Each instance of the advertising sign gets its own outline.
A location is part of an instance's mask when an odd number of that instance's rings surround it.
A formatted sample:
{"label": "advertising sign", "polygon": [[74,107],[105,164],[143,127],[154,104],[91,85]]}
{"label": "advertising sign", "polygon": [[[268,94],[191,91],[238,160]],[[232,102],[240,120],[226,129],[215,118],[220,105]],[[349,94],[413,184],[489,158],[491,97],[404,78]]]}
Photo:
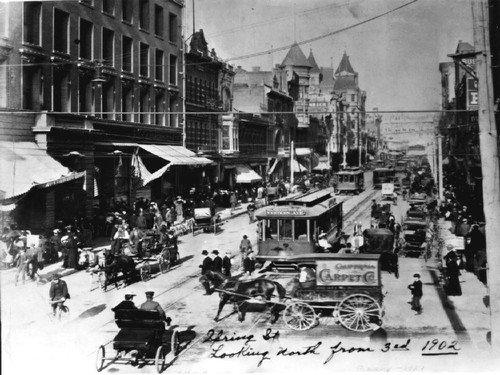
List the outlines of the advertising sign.
{"label": "advertising sign", "polygon": [[383,183],[382,186],[382,195],[392,195],[394,191],[394,184],[390,183]]}
{"label": "advertising sign", "polygon": [[306,215],[306,211],[304,209],[291,207],[274,207],[266,209],[266,215],[273,216],[302,216]]}
{"label": "advertising sign", "polygon": [[377,264],[378,266],[378,260],[328,260],[326,261],[317,261],[317,285],[326,286],[334,285],[335,286],[375,286],[379,284]]}
{"label": "advertising sign", "polygon": [[471,78],[467,78],[467,107],[468,109],[473,108],[477,108],[478,104],[478,84],[476,79],[469,77]]}

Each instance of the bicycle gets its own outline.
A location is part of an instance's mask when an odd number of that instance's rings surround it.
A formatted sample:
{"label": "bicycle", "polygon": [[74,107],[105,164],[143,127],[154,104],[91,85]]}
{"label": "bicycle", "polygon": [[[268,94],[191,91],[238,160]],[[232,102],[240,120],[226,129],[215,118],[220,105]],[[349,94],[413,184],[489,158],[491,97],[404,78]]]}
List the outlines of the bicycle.
{"label": "bicycle", "polygon": [[64,303],[66,299],[62,298],[63,299],[55,300],[50,300],[49,303],[51,305],[51,309],[54,304],[58,304],[56,306],[55,313],[54,310],[49,313],[49,318],[50,316],[51,321],[65,322],[69,321],[70,315],[70,311],[69,307],[64,304]]}

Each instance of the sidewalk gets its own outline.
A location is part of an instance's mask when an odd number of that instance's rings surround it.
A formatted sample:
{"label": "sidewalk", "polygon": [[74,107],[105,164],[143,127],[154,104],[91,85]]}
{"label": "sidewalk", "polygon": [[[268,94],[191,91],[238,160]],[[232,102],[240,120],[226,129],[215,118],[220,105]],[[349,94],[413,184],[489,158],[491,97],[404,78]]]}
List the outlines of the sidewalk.
{"label": "sidewalk", "polygon": [[[447,296],[443,289],[443,296],[449,304],[448,308],[455,311],[459,319],[458,324],[469,337],[471,341],[479,347],[488,347],[486,339],[486,333],[491,330],[490,323],[490,310],[485,302],[488,297],[488,288],[478,278],[474,273],[461,269],[460,282],[462,292],[462,296]],[[440,219],[438,223],[439,237],[447,242],[460,243],[464,238],[455,236],[450,230],[451,222]],[[441,263],[441,258],[436,258],[436,272],[440,272],[438,269]],[[446,245],[444,245],[444,250],[440,257],[446,254]],[[444,288],[442,285],[437,288]]]}
{"label": "sidewalk", "polygon": [[[39,270],[38,275],[41,277],[39,282],[43,284],[51,281],[55,273],[59,273],[62,277],[81,271],[76,269],[68,269],[62,267],[63,262],[61,261],[56,263],[45,266],[43,270]],[[234,211],[231,214],[231,208],[220,208],[217,212],[221,217],[222,222],[230,220],[233,218],[247,213],[247,207],[249,203],[243,203],[236,207]],[[110,240],[106,237],[101,237],[93,239],[92,252],[97,253],[102,251],[110,246]],[[11,268],[1,271],[2,279],[6,278],[14,280],[15,268]],[[27,281],[29,284],[31,281]]]}

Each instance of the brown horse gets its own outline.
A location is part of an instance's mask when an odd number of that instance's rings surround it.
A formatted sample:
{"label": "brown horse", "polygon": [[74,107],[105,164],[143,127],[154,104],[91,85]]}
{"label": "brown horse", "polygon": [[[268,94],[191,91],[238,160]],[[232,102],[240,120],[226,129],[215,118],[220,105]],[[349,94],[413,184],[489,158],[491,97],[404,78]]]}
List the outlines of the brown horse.
{"label": "brown horse", "polygon": [[261,298],[267,307],[271,304],[271,313],[273,317],[271,323],[276,322],[279,317],[279,313],[286,307],[280,303],[274,303],[269,302],[276,292],[280,302],[286,297],[286,289],[278,282],[263,278],[259,278],[252,280],[239,280],[239,278],[228,278],[219,272],[209,271],[205,274],[206,280],[212,282],[215,288],[222,290],[219,294],[220,300],[217,314],[214,320],[218,322],[221,311],[227,302],[234,302],[235,309],[238,313],[238,320],[242,323],[245,319],[246,312],[252,312],[252,304],[248,301],[252,298]]}

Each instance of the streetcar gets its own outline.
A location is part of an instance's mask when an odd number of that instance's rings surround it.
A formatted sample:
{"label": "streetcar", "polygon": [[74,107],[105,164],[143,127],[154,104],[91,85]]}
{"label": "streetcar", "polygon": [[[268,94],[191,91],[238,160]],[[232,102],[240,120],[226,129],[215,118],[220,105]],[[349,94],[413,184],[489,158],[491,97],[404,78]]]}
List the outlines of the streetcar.
{"label": "streetcar", "polygon": [[364,189],[364,172],[358,167],[342,170],[336,173],[337,185],[337,191],[340,195],[340,193],[352,193],[357,194],[361,193]]}
{"label": "streetcar", "polygon": [[320,235],[325,237],[329,244],[333,244],[339,240],[342,233],[343,217],[343,202],[337,202],[333,194],[333,189],[314,189],[307,192],[275,200],[272,205],[258,209],[255,214],[258,221],[259,234],[257,247],[258,251],[256,257],[257,264],[264,268],[271,267],[279,269],[290,269],[295,270],[297,266],[291,259],[291,257],[318,252],[322,249],[319,245]]}
{"label": "streetcar", "polygon": [[395,171],[393,168],[389,168],[383,167],[385,168],[376,168],[373,172],[373,185],[375,189],[381,189],[383,183],[393,183],[395,178]]}

